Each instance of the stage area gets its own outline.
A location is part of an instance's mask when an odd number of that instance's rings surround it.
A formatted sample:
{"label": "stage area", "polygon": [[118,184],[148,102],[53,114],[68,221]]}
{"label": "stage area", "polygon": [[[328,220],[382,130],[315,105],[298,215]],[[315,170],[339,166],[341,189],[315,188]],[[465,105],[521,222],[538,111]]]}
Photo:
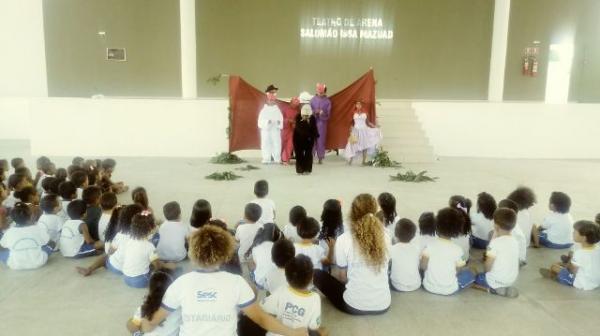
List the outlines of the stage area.
{"label": "stage area", "polygon": [[[392,192],[398,200],[398,213],[415,221],[422,211],[436,211],[446,205],[449,195],[461,194],[475,200],[478,192],[488,191],[499,201],[519,184],[526,184],[536,192],[539,202],[532,210],[533,222],[539,222],[547,211],[547,202],[550,192],[560,190],[570,195],[573,201],[572,212],[574,219],[592,219],[600,209],[597,187],[600,183],[600,161],[512,160],[454,158],[440,158],[438,162],[426,164],[406,164],[405,168],[417,171],[428,170],[430,175],[439,177],[439,182],[416,184],[390,182],[389,177],[396,170],[354,166],[348,167],[341,157],[329,154],[322,165],[315,165],[312,176],[297,176],[292,166],[260,166],[258,158],[250,161],[262,169],[248,172],[233,170],[239,166],[208,164],[208,158],[188,159],[148,158],[117,158],[116,180],[124,180],[132,187],[143,186],[147,189],[151,204],[160,218],[162,205],[168,201],[177,200],[182,205],[186,222],[194,201],[201,198],[211,201],[214,217],[225,219],[231,227],[242,215],[244,204],[253,199],[252,186],[257,179],[268,179],[270,186],[270,197],[276,202],[278,226],[286,224],[289,208],[297,204],[305,206],[311,216],[319,217],[322,204],[328,198],[342,198],[345,215],[355,194],[366,192],[376,195],[384,191]],[[600,307],[600,291],[578,291],[541,278],[537,269],[559,259],[561,251],[539,250],[531,248],[528,252],[528,265],[521,270],[516,286],[522,294],[516,300],[504,299],[471,289],[450,297],[435,296],[422,290],[407,294],[393,293],[392,306],[386,315],[374,317],[360,317],[345,315],[336,310],[323,298],[323,325],[334,335],[545,335],[589,335],[597,333],[597,318]],[[89,264],[93,259],[68,260],[54,253],[46,266],[34,271],[11,271],[0,265],[0,313],[3,330],[10,330],[13,335],[126,335],[125,322],[140,303],[146,291],[129,288],[117,277],[102,269],[89,278],[82,278],[74,268]],[[35,158],[29,156],[28,144],[24,142],[0,141],[0,156],[9,159],[17,155],[24,157],[31,168]],[[221,182],[207,180],[203,177],[213,172],[231,170],[245,177],[237,181]],[[72,158],[50,157],[59,166],[66,166]],[[120,197],[121,203],[129,203],[129,193]],[[477,252],[474,264],[480,264]]]}

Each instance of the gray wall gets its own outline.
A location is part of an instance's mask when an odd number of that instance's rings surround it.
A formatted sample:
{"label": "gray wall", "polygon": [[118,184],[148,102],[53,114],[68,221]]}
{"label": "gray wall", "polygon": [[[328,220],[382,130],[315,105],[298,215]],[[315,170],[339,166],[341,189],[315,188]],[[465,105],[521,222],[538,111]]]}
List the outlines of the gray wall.
{"label": "gray wall", "polygon": [[[207,78],[221,73],[238,74],[261,89],[272,82],[280,86],[280,96],[292,96],[303,90],[313,91],[316,81],[325,81],[332,92],[338,91],[373,66],[377,80],[377,96],[383,98],[443,99],[487,99],[487,93],[493,14],[493,0],[375,0],[368,1],[354,0],[315,0],[293,1],[259,0],[248,1],[230,0],[206,0],[197,2],[197,37],[198,92],[200,96],[226,96],[228,86],[224,81],[215,86],[206,82]],[[299,38],[301,20],[310,20],[312,16],[345,17],[359,17],[382,16],[385,22],[393,22],[395,34],[392,44],[380,41],[359,44],[307,43]]]}
{"label": "gray wall", "polygon": [[[103,94],[109,96],[181,96],[179,12],[179,0],[45,0],[44,5],[44,19],[49,96],[61,96],[88,97],[94,94]],[[127,49],[127,62],[105,61],[106,47],[123,47]],[[106,31],[105,39],[99,36],[97,31]]]}

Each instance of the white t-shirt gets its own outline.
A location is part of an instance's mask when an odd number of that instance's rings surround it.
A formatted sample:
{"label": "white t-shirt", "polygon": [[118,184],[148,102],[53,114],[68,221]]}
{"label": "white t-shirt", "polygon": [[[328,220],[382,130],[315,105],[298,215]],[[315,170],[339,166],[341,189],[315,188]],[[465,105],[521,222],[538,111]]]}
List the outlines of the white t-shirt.
{"label": "white t-shirt", "polygon": [[[291,328],[307,328],[311,330],[316,330],[320,328],[321,322],[321,306],[320,297],[317,293],[311,292],[302,292],[286,286],[282,286],[269,296],[264,299],[261,305],[266,312],[277,317],[278,320],[284,325]],[[269,332],[265,335],[274,336],[279,336],[279,334]]]}
{"label": "white t-shirt", "polygon": [[[524,262],[526,261],[527,253],[527,241],[531,239],[530,238],[526,238],[520,226],[516,225],[515,226],[511,232],[511,234],[517,241],[518,246],[519,250],[519,260]],[[495,237],[495,232],[494,235],[492,239],[496,238]]]}
{"label": "white t-shirt", "polygon": [[111,218],[111,213],[107,213],[103,212],[99,220],[98,225],[98,235],[101,241],[104,242],[105,240],[105,233]]}
{"label": "white t-shirt", "polygon": [[419,238],[419,244],[421,253],[431,242],[432,242],[438,239],[437,238],[436,236],[426,235],[420,235]]}
{"label": "white t-shirt", "polygon": [[483,213],[480,212],[470,213],[470,217],[472,225],[472,235],[480,239],[487,241],[490,239],[490,232],[494,230],[494,223],[493,219],[489,219],[485,217]]}
{"label": "white t-shirt", "polygon": [[262,224],[267,223],[274,223],[275,217],[275,204],[273,200],[266,198],[257,198],[251,202],[259,205],[262,211],[261,216],[258,222]]}
{"label": "white t-shirt", "polygon": [[519,248],[517,240],[511,235],[506,236],[501,236],[491,240],[487,250],[487,255],[495,258],[491,270],[486,273],[486,280],[490,287],[494,289],[502,287],[509,287],[513,285],[517,278],[519,270]]}
{"label": "white t-shirt", "polygon": [[265,280],[264,289],[271,293],[275,292],[279,287],[288,285],[287,280],[285,274],[285,268],[275,268],[270,270],[266,275]]}
{"label": "white t-shirt", "polygon": [[391,241],[392,242],[396,242],[395,231],[396,225],[400,218],[399,216],[396,216],[393,221],[392,223],[388,223],[387,227],[385,224],[387,223],[383,223],[384,225],[384,229]]}
{"label": "white t-shirt", "polygon": [[150,271],[150,263],[159,258],[156,254],[156,249],[150,241],[143,239],[130,239],[125,246],[125,250],[123,262],[122,271],[125,276],[132,277],[148,274]]}
{"label": "white t-shirt", "polygon": [[41,247],[48,243],[49,239],[48,233],[41,227],[37,225],[28,225],[30,226],[18,227],[14,226],[7,229],[0,241],[0,246],[9,249],[9,256],[7,261],[7,265],[10,269],[17,270],[22,270],[39,268],[47,262],[48,254],[43,251]]}
{"label": "white t-shirt", "polygon": [[290,222],[284,226],[284,227],[282,231],[285,237],[293,243],[300,242],[301,240],[297,232],[297,227],[293,226]]}
{"label": "white t-shirt", "polygon": [[428,257],[428,263],[423,281],[423,285],[426,290],[433,293],[443,295],[449,295],[454,293],[458,290],[457,267],[461,267],[466,264],[462,257],[463,253],[462,249],[457,245],[451,241],[446,239],[439,238],[429,244],[421,254]]}
{"label": "white t-shirt", "polygon": [[64,221],[70,220],[70,216],[69,218],[67,211],[67,208],[71,201],[72,200],[62,200],[61,202],[62,204],[61,209],[57,215],[58,215],[64,219]]}
{"label": "white t-shirt", "polygon": [[2,206],[6,208],[13,208],[15,204],[19,201],[21,201],[14,197],[14,191],[11,191],[7,197],[2,203]]}
{"label": "white t-shirt", "polygon": [[235,234],[235,238],[239,241],[238,257],[241,262],[250,260],[244,256],[247,251],[251,247],[257,232],[261,228],[261,224],[257,223],[250,223],[242,224],[238,226]]}
{"label": "white t-shirt", "polygon": [[573,237],[572,239],[573,232],[573,219],[569,213],[563,214],[556,212],[551,212],[543,221],[541,225],[547,235],[547,239],[551,242],[557,244],[573,244]]}
{"label": "white t-shirt", "polygon": [[392,267],[391,267],[390,280],[395,289],[401,291],[412,291],[421,287],[421,277],[419,271],[421,249],[418,244],[410,243],[403,243],[399,242],[391,247],[390,251]]}
{"label": "white t-shirt", "polygon": [[451,239],[451,241],[458,245],[461,249],[463,252],[463,260],[468,261],[470,256],[470,240],[469,236],[465,235],[461,235],[459,236]]}
{"label": "white t-shirt", "polygon": [[59,242],[59,248],[63,256],[68,257],[72,257],[76,256],[79,252],[81,248],[84,243],[84,239],[83,235],[80,231],[80,227],[82,224],[85,225],[82,220],[67,220],[63,225]]}
{"label": "white t-shirt", "polygon": [[49,214],[43,213],[40,217],[37,223],[39,225],[44,229],[45,229],[50,237],[50,240],[56,243],[59,241],[62,228],[64,222],[65,222],[63,218],[55,214]]}
{"label": "white t-shirt", "polygon": [[363,311],[381,311],[386,309],[390,306],[391,298],[388,276],[389,253],[390,245],[386,246],[388,251],[385,262],[376,271],[372,266],[367,264],[352,236],[348,231],[339,236],[336,242],[335,247],[336,265],[341,268],[347,268],[347,278],[346,289],[343,295],[344,301],[353,308]]}
{"label": "white t-shirt", "polygon": [[582,248],[574,251],[571,263],[577,266],[578,268],[573,285],[576,288],[584,290],[592,290],[598,288],[600,285],[600,249],[597,245],[590,249]]}
{"label": "white t-shirt", "polygon": [[294,243],[295,251],[296,256],[302,254],[309,257],[313,264],[313,268],[321,270],[323,267],[321,262],[327,255],[325,250],[322,246],[314,244]]}
{"label": "white t-shirt", "polygon": [[157,248],[157,252],[161,260],[178,262],[184,260],[187,255],[187,251],[185,247],[186,238],[190,233],[190,226],[181,222],[166,221],[159,228],[160,239]]}
{"label": "white t-shirt", "polygon": [[526,247],[529,247],[531,242],[531,235],[533,224],[530,213],[528,209],[522,209],[524,210],[520,210],[517,214],[517,226],[519,226],[525,237],[529,237],[526,240]]}
{"label": "white t-shirt", "polygon": [[268,272],[272,269],[276,268],[276,266],[273,262],[271,252],[272,250],[273,242],[267,241],[253,248],[252,253],[252,258],[254,262],[256,267],[254,271],[254,275],[255,281],[259,286],[264,288],[266,276]]}
{"label": "white t-shirt", "polygon": [[[181,310],[176,310],[168,315],[166,319],[160,324],[151,332],[142,333],[145,336],[178,336],[181,322]],[[132,322],[137,325],[141,325],[142,318],[141,313],[141,306],[136,309],[132,319]]]}
{"label": "white t-shirt", "polygon": [[43,188],[42,187],[43,180],[48,177],[52,177],[52,175],[47,175],[44,173],[41,175],[36,186],[36,191],[37,189],[38,194],[43,194],[44,192]]}
{"label": "white t-shirt", "polygon": [[221,271],[206,271],[198,270],[183,275],[172,283],[165,294],[162,304],[163,308],[172,311],[181,308],[182,320],[179,336],[202,336],[206,335],[217,336],[229,336],[236,335],[238,316],[238,311],[253,304],[256,299],[252,289],[241,276]]}
{"label": "white t-shirt", "polygon": [[[265,131],[276,129],[281,130],[283,127],[283,116],[281,111],[277,105],[271,105],[265,104],[259,113],[257,124],[258,128],[262,130],[267,130]],[[268,122],[271,121],[271,123]]]}
{"label": "white t-shirt", "polygon": [[[118,270],[122,270],[125,257],[126,247],[127,243],[131,240],[130,236],[122,233],[118,232],[110,243],[110,247],[115,249],[115,252],[109,256],[109,261],[112,266]],[[110,251],[106,251],[107,255]]]}

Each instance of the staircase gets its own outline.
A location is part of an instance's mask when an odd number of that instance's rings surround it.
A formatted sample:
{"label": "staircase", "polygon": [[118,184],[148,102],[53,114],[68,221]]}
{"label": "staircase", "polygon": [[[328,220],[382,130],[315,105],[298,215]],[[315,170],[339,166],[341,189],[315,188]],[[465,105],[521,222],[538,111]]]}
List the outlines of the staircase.
{"label": "staircase", "polygon": [[388,151],[391,158],[402,163],[430,163],[436,160],[433,150],[412,106],[411,102],[394,100],[382,100],[377,107],[378,124],[380,125],[383,135],[382,145],[384,150]]}

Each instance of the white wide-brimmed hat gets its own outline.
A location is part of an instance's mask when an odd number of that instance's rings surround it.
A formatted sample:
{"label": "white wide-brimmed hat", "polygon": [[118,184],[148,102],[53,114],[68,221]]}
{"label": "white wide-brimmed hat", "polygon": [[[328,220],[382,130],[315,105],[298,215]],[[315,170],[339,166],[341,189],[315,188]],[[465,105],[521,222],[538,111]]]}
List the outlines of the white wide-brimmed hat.
{"label": "white wide-brimmed hat", "polygon": [[313,97],[311,94],[305,91],[303,92],[301,92],[298,97],[299,97],[301,103],[309,103],[310,101]]}

